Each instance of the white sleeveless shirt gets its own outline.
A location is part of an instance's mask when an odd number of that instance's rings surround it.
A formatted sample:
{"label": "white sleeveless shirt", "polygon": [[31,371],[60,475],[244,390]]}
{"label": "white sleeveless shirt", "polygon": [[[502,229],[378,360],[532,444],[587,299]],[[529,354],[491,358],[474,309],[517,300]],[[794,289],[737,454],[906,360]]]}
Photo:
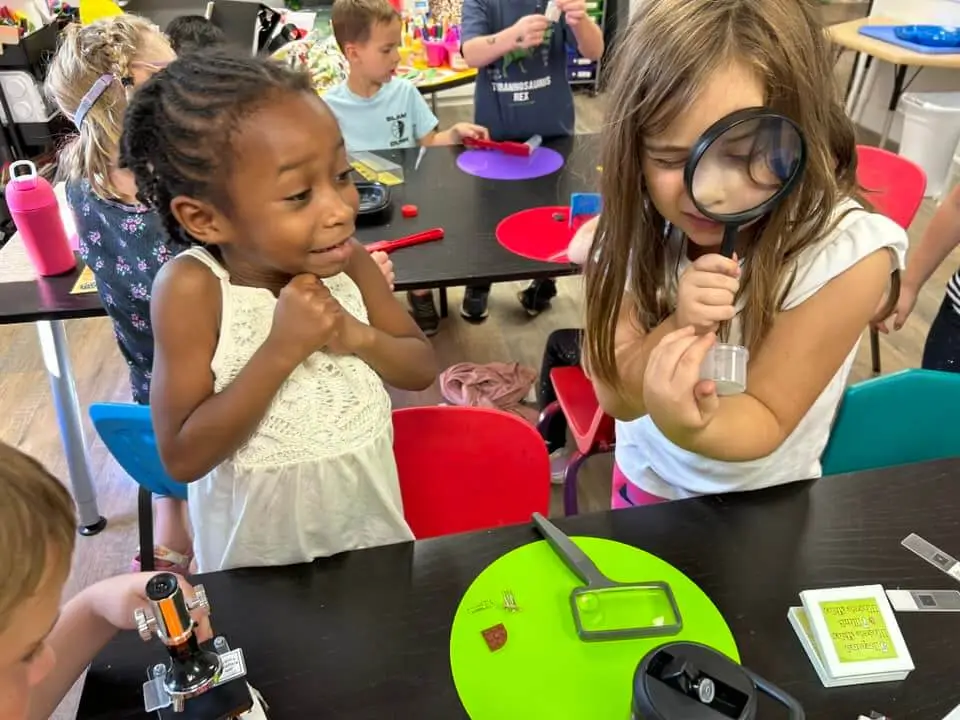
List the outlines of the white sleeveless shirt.
{"label": "white sleeveless shirt", "polygon": [[[203,478],[188,485],[188,507],[194,534],[194,549],[199,573],[241,567],[299,563],[343,551],[414,539],[404,519],[392,443],[391,402],[380,377],[356,356],[340,356],[320,351],[307,358],[282,385],[252,437],[229,458]],[[270,334],[277,299],[269,290],[232,285],[227,271],[205,249],[192,248],[183,253],[206,265],[220,281],[222,308],[219,339],[211,365],[217,393],[233,381]],[[358,287],[343,273],[322,281],[345,310],[364,323],[368,316]]]}
{"label": "white sleeveless shirt", "polygon": [[[820,460],[859,345],[859,339],[837,372],[794,430],[774,452],[763,458],[745,462],[727,462],[705,457],[678,447],[663,435],[648,415],[627,422],[616,421],[615,461],[626,478],[646,492],[668,499],[679,499],[698,495],[750,490],[822,476]],[[799,306],[832,280],[878,249],[889,248],[898,269],[903,269],[907,246],[907,233],[887,217],[867,211],[850,199],[837,207],[836,216],[850,210],[822,241],[802,252],[796,262],[796,274],[782,307],[784,311]],[[675,260],[679,252],[678,275],[689,263],[678,238],[670,237]],[[729,342],[741,343],[742,330],[739,315],[731,323]]]}

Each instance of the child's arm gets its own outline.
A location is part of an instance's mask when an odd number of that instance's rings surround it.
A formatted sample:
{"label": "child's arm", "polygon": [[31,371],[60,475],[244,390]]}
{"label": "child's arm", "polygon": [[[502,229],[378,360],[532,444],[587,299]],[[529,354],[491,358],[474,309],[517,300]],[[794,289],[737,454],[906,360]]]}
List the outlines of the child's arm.
{"label": "child's arm", "polygon": [[683,327],[692,326],[699,335],[717,330],[720,322],[732,319],[736,313],[734,300],[739,289],[739,266],[735,258],[731,259],[715,254],[700,256],[682,273],[677,292],[677,309],[655,328],[646,333],[637,323],[637,306],[628,292],[623,297],[615,331],[614,352],[617,376],[621,379],[619,388],[607,383],[589,372],[600,404],[606,413],[620,420],[633,420],[646,414],[647,410],[644,400],[644,376],[651,354],[663,339],[671,333]]}
{"label": "child's arm", "polygon": [[746,393],[718,398],[712,381],[699,381],[700,366],[714,339],[712,334],[697,336],[690,327],[668,335],[650,355],[644,378],[643,396],[647,411],[663,434],[676,445],[696,454],[724,461],[739,462],[762,458],[776,450],[797,426],[841,366],[867,326],[887,288],[890,271],[890,251],[882,247],[825,284],[819,291],[796,307],[778,314],[765,341],[749,362]]}
{"label": "child's arm", "polygon": [[541,44],[550,22],[541,14],[525,16],[509,27],[498,31],[494,31],[489,20],[489,15],[485,0],[465,0],[461,12],[461,23],[462,41],[461,52],[467,64],[474,68],[484,67],[497,61],[511,51],[517,49],[535,47]]}
{"label": "child's arm", "polygon": [[454,125],[445,131],[438,131],[434,130],[423,137],[419,141],[422,146],[461,145],[464,138],[480,139],[485,140],[489,139],[489,133],[487,128],[472,123],[462,122]]}
{"label": "child's arm", "polygon": [[[903,326],[914,307],[920,290],[933,273],[960,242],[960,186],[956,186],[939,207],[919,243],[910,249],[900,290],[900,295],[896,308],[890,317],[893,321],[893,329],[898,330]],[[886,331],[885,322],[879,329]]]}
{"label": "child's arm", "polygon": [[[92,585],[81,591],[64,605],[59,618],[45,641],[57,656],[55,666],[32,691],[29,720],[47,720],[82,673],[118,631],[134,629],[134,609],[148,606],[144,591],[148,579],[156,573],[138,573],[117,576]],[[205,614],[196,618],[201,623],[197,633],[202,641],[212,636],[208,619]],[[187,596],[193,597],[193,588],[181,579],[181,586]]]}
{"label": "child's arm", "polygon": [[617,372],[621,382],[619,388],[607,383],[595,375],[589,366],[587,353],[583,354],[583,368],[592,383],[600,405],[604,412],[619,420],[633,420],[646,414],[643,398],[643,376],[650,355],[664,337],[678,328],[674,314],[648,333],[644,331],[636,324],[637,310],[636,301],[628,292],[622,298],[614,339],[614,354]]}
{"label": "child's arm", "polygon": [[[191,482],[202,477],[237,450],[258,427],[280,386],[307,356],[325,345],[339,321],[339,307],[313,276],[298,276],[281,292],[270,336],[223,392],[215,393],[211,362],[218,342],[221,307],[219,280],[196,260],[187,257],[173,260],[162,268],[153,287],[152,318],[155,341],[155,353],[151,392],[151,410],[160,456],[169,475],[180,482]],[[386,283],[374,264],[381,283]]]}
{"label": "child's arm", "polygon": [[422,390],[430,386],[438,375],[437,363],[433,348],[404,307],[398,302],[384,281],[384,277],[365,249],[354,240],[355,246],[346,272],[359,287],[368,315],[368,324],[364,324],[345,311],[344,323],[336,342],[331,345],[331,349],[356,355],[369,365],[391,386],[407,390]]}
{"label": "child's arm", "polygon": [[603,54],[605,44],[602,30],[587,13],[585,0],[556,0],[557,6],[564,14],[563,20],[573,33],[579,53],[585,58],[592,60],[599,60]]}

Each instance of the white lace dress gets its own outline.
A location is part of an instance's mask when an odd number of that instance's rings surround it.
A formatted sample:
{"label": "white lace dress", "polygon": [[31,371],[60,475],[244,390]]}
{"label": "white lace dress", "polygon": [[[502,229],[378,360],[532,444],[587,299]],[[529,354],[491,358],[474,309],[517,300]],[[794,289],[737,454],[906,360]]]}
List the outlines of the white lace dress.
{"label": "white lace dress", "polygon": [[[404,519],[393,449],[390,399],[378,374],[359,358],[316,352],[300,365],[282,386],[255,433],[237,452],[205,477],[188,485],[188,507],[194,534],[194,548],[199,573],[239,567],[292,564],[348,550],[414,539]],[[229,385],[268,336],[277,299],[268,290],[232,285],[227,272],[205,249],[193,248],[184,253],[203,263],[219,278],[222,294],[221,332],[211,365],[217,393]],[[323,282],[345,310],[366,323],[367,315],[359,289],[349,277],[342,273]]]}

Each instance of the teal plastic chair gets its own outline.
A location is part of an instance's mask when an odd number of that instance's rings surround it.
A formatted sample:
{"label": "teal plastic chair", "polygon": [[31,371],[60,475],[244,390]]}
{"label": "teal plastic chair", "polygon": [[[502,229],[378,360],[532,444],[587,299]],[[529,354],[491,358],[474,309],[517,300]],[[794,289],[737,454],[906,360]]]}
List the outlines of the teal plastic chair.
{"label": "teal plastic chair", "polygon": [[955,411],[960,404],[960,374],[916,369],[911,369],[863,381],[850,387],[844,394],[826,449],[822,456],[823,475],[831,475],[960,456],[960,435],[957,431]]}
{"label": "teal plastic chair", "polygon": [[90,406],[89,413],[95,429],[108,450],[118,463],[139,485],[138,508],[139,539],[141,551],[141,570],[154,571],[152,499],[154,494],[187,500],[187,486],[168,477],[158,453],[149,407],[133,404],[99,403]]}

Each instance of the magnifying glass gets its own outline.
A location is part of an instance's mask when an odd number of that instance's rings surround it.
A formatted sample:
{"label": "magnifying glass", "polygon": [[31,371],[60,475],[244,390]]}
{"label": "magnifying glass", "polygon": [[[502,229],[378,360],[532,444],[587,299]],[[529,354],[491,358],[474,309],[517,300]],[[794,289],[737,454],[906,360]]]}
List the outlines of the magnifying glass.
{"label": "magnifying glass", "polygon": [[[699,214],[724,226],[721,255],[732,258],[739,230],[767,215],[797,187],[806,165],[806,144],[801,130],[792,120],[767,108],[755,107],[737,111],[722,118],[707,129],[695,144],[685,165],[684,180],[686,189]],[[745,391],[748,351],[740,346],[716,344],[701,369],[701,378],[716,380],[718,395],[733,394]]]}

